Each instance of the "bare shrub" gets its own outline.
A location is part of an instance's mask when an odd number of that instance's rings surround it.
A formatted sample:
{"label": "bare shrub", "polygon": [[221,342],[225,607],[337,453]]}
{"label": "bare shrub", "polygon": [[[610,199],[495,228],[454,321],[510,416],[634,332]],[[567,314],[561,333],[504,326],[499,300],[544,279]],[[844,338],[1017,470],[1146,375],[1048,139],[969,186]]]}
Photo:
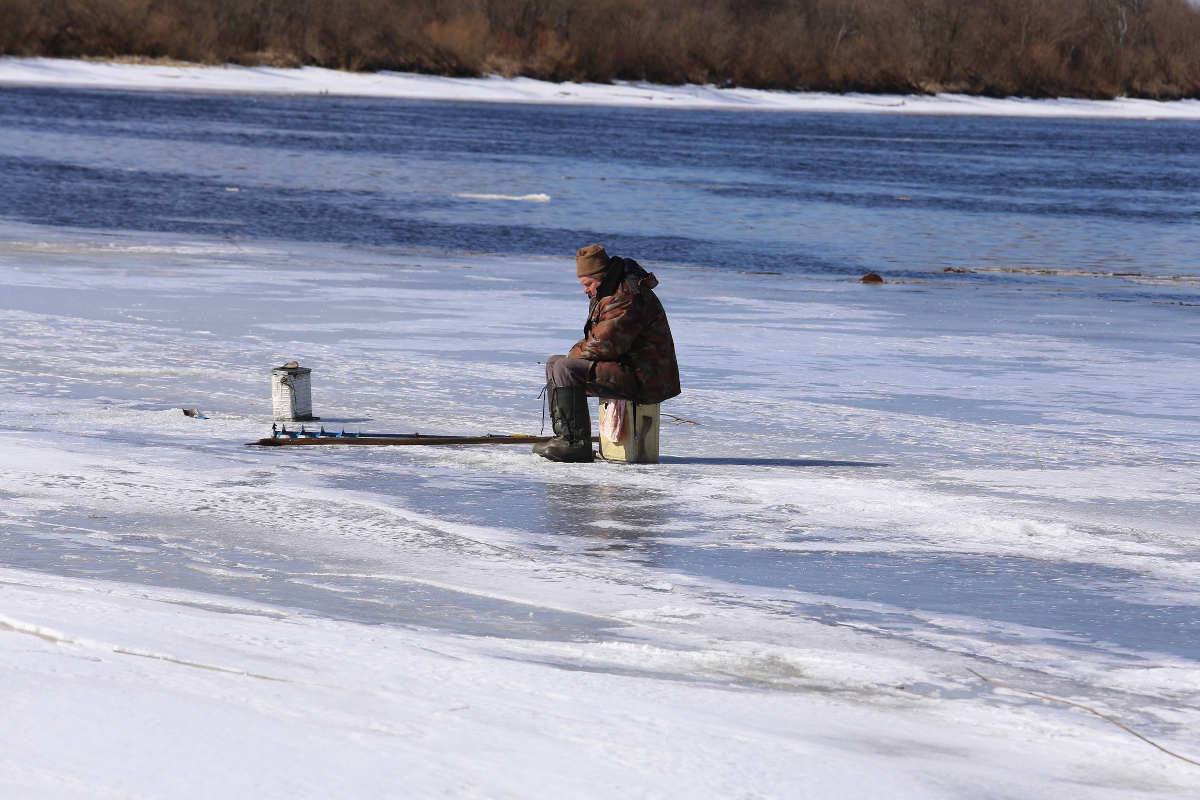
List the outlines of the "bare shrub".
{"label": "bare shrub", "polygon": [[1200,8],[1186,0],[658,0],[650,4],[640,0],[0,0],[0,54],[106,57],[141,56],[218,63],[313,65],[354,70],[401,69],[460,75],[494,73],[560,80],[689,82],[769,88],[844,91],[955,91],[998,95],[1194,97],[1200,95]]}

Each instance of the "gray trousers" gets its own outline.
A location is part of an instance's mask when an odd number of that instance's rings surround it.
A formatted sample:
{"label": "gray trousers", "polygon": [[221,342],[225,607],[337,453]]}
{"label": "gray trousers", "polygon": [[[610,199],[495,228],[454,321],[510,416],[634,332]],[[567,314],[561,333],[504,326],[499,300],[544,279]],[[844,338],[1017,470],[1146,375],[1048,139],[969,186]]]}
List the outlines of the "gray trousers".
{"label": "gray trousers", "polygon": [[611,399],[623,398],[612,388],[596,382],[594,370],[596,362],[587,359],[571,358],[564,355],[555,355],[548,357],[545,367],[547,384],[552,387],[585,386],[587,395]]}
{"label": "gray trousers", "polygon": [[577,358],[569,358],[563,355],[553,355],[548,358],[545,365],[546,380],[548,385],[555,387],[567,387],[579,385],[588,385],[591,381],[594,362],[590,360]]}

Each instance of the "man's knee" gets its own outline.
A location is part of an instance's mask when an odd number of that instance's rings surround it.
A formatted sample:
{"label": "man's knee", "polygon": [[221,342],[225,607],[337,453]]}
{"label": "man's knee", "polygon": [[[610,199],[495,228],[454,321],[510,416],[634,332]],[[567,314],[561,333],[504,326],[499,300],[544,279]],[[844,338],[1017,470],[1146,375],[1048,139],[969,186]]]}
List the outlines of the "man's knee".
{"label": "man's knee", "polygon": [[566,357],[563,355],[553,355],[548,357],[545,363],[545,370],[546,380],[548,384],[554,384],[559,362]]}

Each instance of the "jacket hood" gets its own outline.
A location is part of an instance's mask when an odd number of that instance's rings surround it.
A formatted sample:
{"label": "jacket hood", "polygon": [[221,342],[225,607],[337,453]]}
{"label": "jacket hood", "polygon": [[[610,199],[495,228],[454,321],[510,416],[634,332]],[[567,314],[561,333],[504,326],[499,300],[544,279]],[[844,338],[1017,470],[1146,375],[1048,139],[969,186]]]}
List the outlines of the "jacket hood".
{"label": "jacket hood", "polygon": [[631,259],[619,259],[623,262],[624,272],[623,280],[632,291],[636,292],[641,288],[654,289],[659,283],[654,274],[648,272],[637,262]]}

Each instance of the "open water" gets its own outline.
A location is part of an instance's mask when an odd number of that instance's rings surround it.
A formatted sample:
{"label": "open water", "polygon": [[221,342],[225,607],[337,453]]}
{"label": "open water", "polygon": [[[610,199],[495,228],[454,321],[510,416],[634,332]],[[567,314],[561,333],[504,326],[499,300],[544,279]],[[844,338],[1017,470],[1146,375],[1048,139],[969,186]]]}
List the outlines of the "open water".
{"label": "open water", "polygon": [[303,98],[3,88],[0,98],[0,217],[22,222],[100,229],[216,235],[236,240],[261,238],[509,254],[565,254],[593,239],[640,259],[752,272],[859,273],[874,269],[899,277],[980,268],[993,280],[1018,280],[1036,270],[1150,276],[1096,287],[1098,291],[1193,303],[1200,291],[1200,122],[894,116],[885,114],[744,113],[333,98]]}

